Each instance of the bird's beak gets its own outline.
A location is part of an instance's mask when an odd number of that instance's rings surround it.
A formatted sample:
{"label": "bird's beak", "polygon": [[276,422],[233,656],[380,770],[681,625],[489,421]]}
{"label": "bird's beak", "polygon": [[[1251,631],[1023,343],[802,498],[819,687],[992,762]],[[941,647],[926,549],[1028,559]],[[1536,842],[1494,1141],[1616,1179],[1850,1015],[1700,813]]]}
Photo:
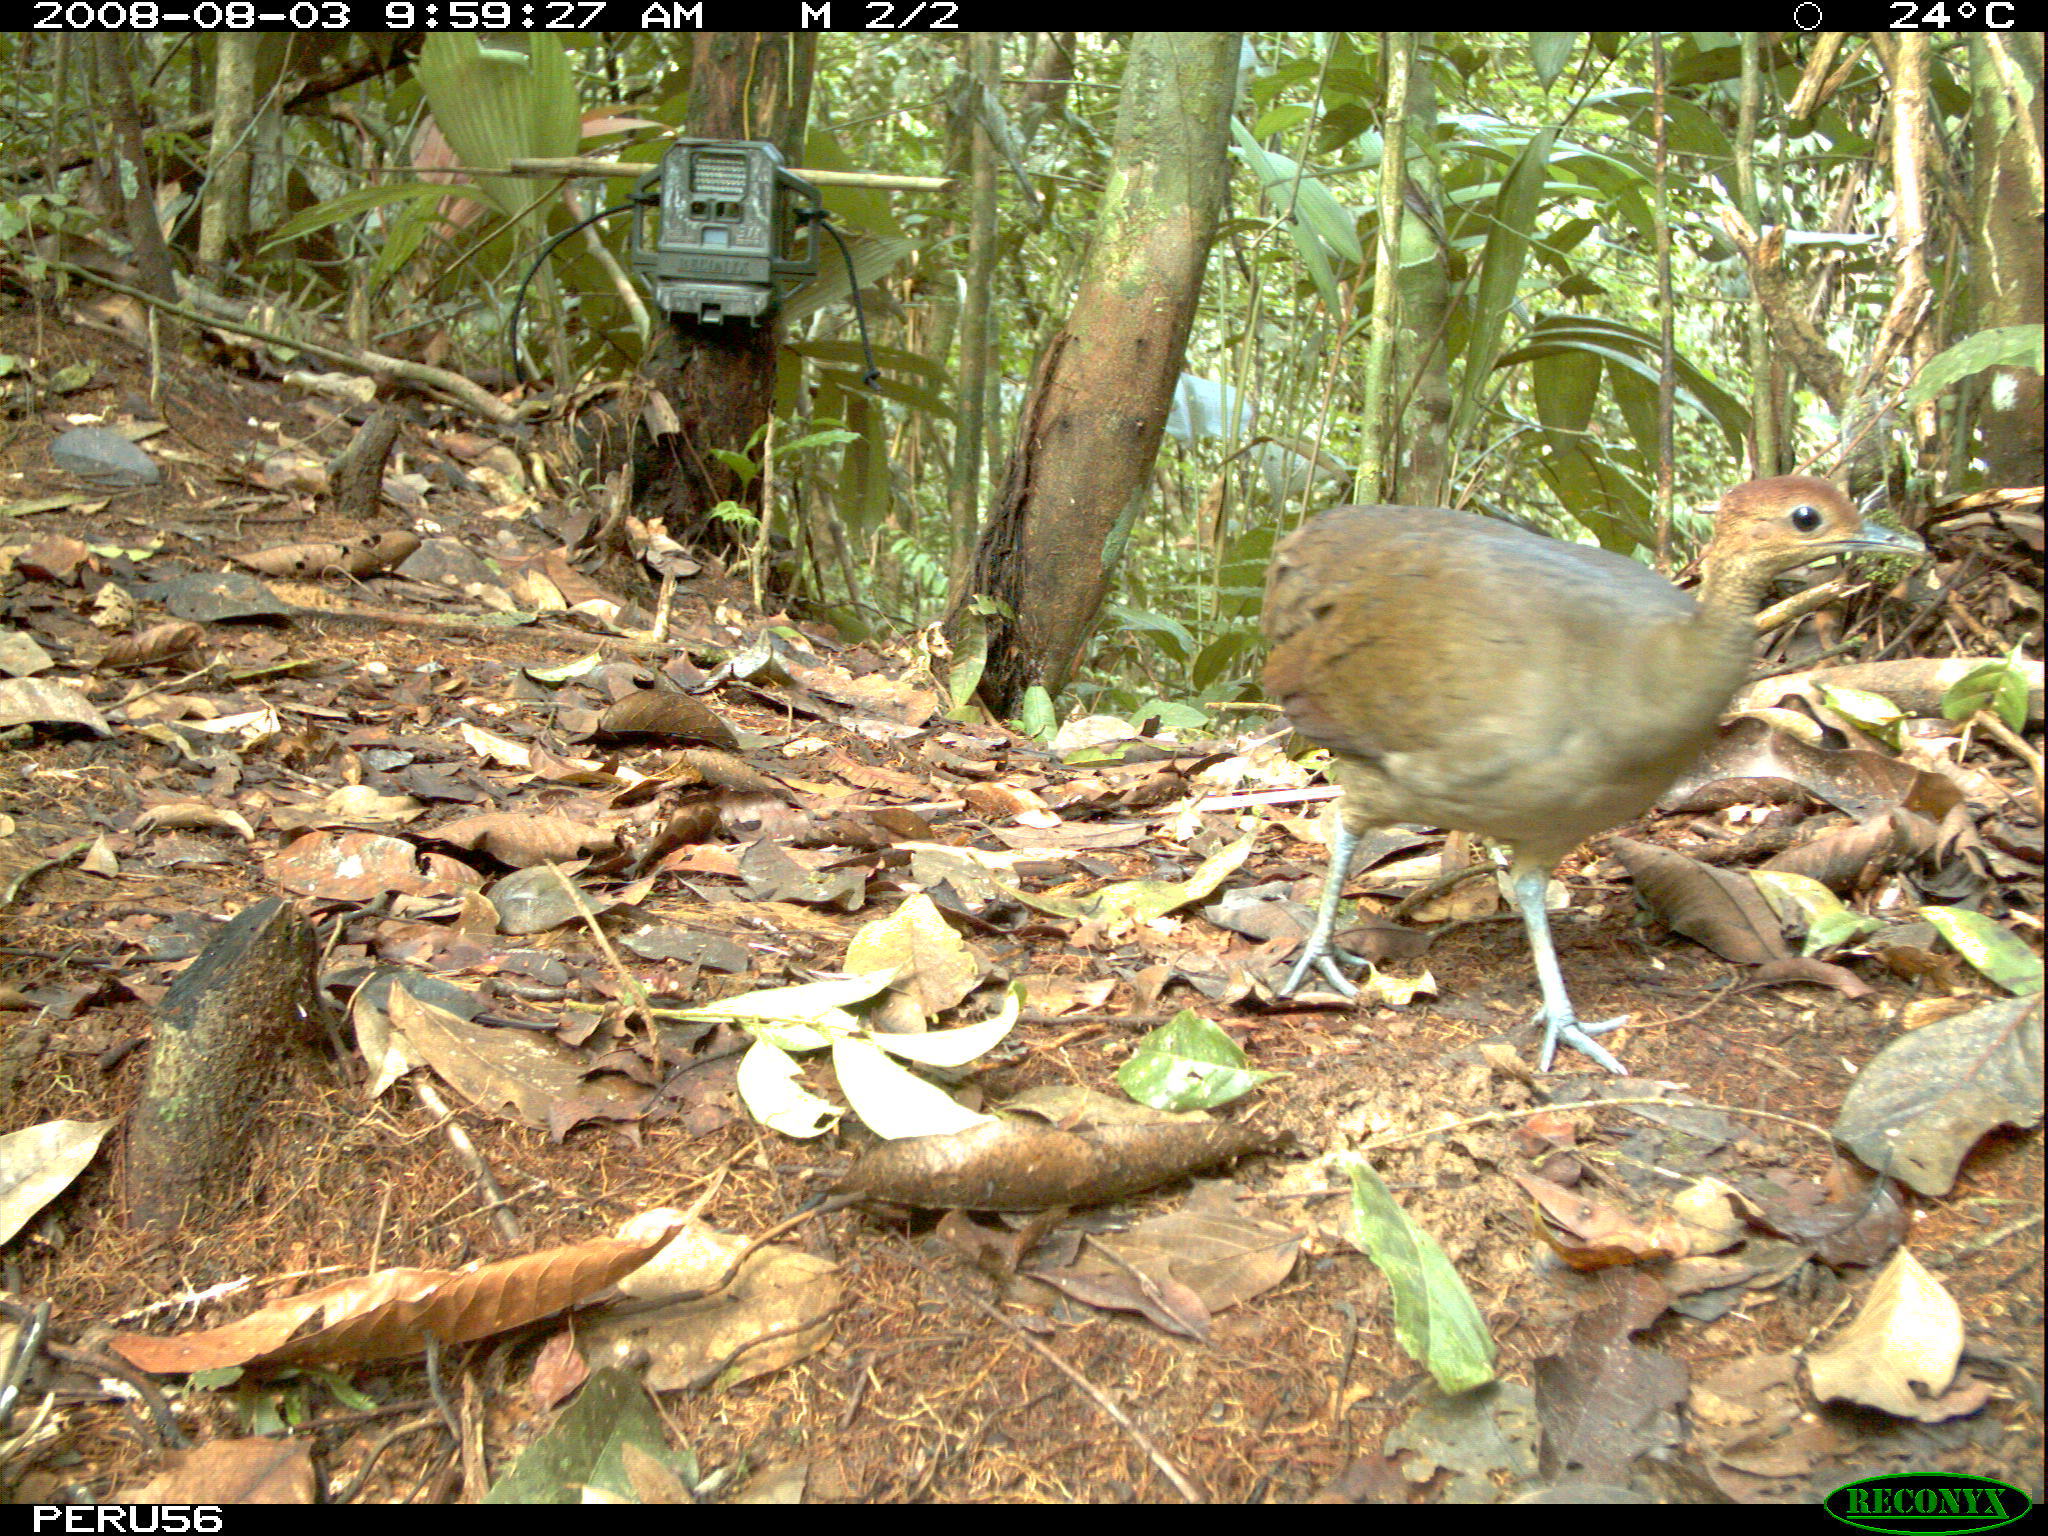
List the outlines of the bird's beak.
{"label": "bird's beak", "polygon": [[1923,541],[1911,532],[1877,523],[1865,516],[1855,536],[1842,542],[1844,550],[1899,553],[1924,558],[1930,553]]}

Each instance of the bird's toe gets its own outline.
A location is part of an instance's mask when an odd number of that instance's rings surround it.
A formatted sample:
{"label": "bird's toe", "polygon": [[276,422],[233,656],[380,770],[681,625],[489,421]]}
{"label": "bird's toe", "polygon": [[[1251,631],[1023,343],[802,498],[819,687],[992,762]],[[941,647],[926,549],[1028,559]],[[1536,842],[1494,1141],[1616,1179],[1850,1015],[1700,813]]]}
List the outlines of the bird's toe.
{"label": "bird's toe", "polygon": [[1581,1021],[1569,1016],[1561,1018],[1539,1015],[1539,1022],[1545,1022],[1546,1030],[1538,1065],[1540,1071],[1548,1072],[1560,1043],[1569,1045],[1609,1072],[1618,1075],[1626,1075],[1627,1069],[1592,1037],[1624,1026],[1630,1021],[1627,1015],[1597,1021]]}

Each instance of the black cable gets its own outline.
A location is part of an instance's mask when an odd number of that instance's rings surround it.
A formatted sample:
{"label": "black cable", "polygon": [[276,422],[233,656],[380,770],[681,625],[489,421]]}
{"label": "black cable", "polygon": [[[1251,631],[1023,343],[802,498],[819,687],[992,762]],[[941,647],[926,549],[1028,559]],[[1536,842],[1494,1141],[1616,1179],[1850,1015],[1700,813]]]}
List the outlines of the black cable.
{"label": "black cable", "polygon": [[798,215],[800,222],[816,223],[833,239],[842,257],[849,281],[849,296],[856,318],[866,367],[861,379],[864,387],[873,388],[881,376],[873,355],[865,309],[860,297],[859,283],[848,244],[830,219],[829,213],[821,206]]}
{"label": "black cable", "polygon": [[659,203],[658,193],[637,194],[623,203],[611,206],[578,221],[565,230],[544,242],[520,283],[509,315],[508,334],[514,378],[522,385],[528,382],[523,366],[518,337],[519,316],[528,287],[542,264],[560,243],[602,219],[641,206],[653,206]]}
{"label": "black cable", "polygon": [[[522,385],[528,382],[518,340],[519,317],[528,288],[537,272],[559,244],[605,217],[643,207],[658,206],[661,197],[657,191],[636,194],[624,202],[601,210],[581,220],[544,242],[519,284],[508,318],[508,335],[514,378]],[[840,252],[849,283],[849,298],[855,314],[865,365],[861,380],[864,387],[873,388],[880,378],[880,371],[874,357],[865,308],[860,296],[858,277],[848,244],[831,220],[828,212],[820,205],[797,214],[799,223],[815,223],[829,235]]]}

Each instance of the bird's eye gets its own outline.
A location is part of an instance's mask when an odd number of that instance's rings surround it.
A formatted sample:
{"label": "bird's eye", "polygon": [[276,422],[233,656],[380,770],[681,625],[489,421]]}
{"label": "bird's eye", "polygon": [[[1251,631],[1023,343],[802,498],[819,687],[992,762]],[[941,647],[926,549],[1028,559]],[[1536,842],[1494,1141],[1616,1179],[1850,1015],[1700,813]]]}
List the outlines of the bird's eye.
{"label": "bird's eye", "polygon": [[1816,507],[1810,504],[1802,504],[1793,508],[1789,514],[1789,522],[1801,534],[1810,534],[1816,531],[1823,525],[1824,519],[1822,512]]}

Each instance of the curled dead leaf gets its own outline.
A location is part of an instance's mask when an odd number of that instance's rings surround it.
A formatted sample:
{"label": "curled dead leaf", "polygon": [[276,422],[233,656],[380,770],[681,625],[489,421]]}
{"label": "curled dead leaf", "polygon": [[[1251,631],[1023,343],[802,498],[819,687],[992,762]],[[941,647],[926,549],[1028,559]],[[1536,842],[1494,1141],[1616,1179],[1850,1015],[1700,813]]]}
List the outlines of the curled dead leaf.
{"label": "curled dead leaf", "polygon": [[838,1191],[907,1206],[995,1210],[1029,1210],[1100,1203],[1134,1194],[1251,1152],[1268,1150],[1280,1143],[1274,1134],[1233,1123],[1205,1121],[1087,1126],[1072,1130],[1011,1119],[997,1119],[948,1135],[910,1138],[883,1143],[865,1153],[838,1185]]}

